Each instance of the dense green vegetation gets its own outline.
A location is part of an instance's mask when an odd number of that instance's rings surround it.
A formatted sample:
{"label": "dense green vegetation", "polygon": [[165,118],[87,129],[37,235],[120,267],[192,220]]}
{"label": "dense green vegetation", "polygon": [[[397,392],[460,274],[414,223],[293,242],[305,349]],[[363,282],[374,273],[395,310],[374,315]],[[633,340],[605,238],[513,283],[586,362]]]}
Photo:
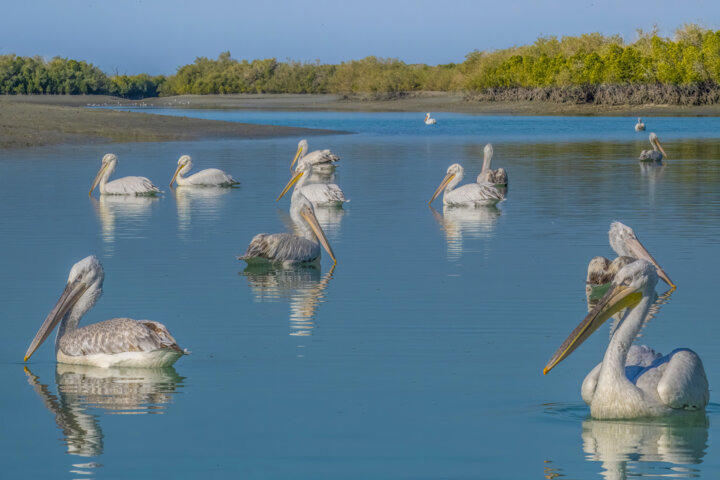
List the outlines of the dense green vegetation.
{"label": "dense green vegetation", "polygon": [[108,76],[92,65],[84,62],[59,58],[45,61],[38,57],[0,56],[0,93],[87,94],[108,94],[131,98],[185,94],[280,93],[396,94],[402,92],[435,91],[463,91],[478,99],[516,99],[606,103],[627,102],[684,103],[716,103],[720,101],[720,32],[693,25],[686,25],[676,31],[672,39],[659,36],[656,30],[649,32],[639,31],[636,41],[626,44],[620,36],[606,36],[596,33],[573,37],[541,37],[534,44],[493,51],[472,51],[463,63],[434,66],[405,63],[396,59],[366,58],[333,65],[264,59],[249,61],[232,59],[229,52],[223,52],[216,60],[200,57],[191,64],[180,67],[175,75],[153,77],[143,74],[134,76],[118,75]]}

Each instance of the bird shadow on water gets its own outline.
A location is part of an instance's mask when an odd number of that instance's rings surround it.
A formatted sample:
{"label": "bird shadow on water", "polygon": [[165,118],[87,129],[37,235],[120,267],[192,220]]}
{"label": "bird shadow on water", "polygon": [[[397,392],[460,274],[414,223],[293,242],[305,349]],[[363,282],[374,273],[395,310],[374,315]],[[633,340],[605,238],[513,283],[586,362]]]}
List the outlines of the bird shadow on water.
{"label": "bird shadow on water", "polygon": [[[103,414],[137,415],[142,414],[163,414],[167,404],[172,403],[173,397],[183,386],[184,377],[179,376],[172,366],[159,369],[103,368],[58,363],[56,367],[55,383],[56,393],[52,393],[49,383],[44,383],[25,366],[24,370],[28,381],[45,406],[55,417],[55,422],[63,434],[62,441],[70,455],[91,459],[103,455],[105,446],[100,420]],[[93,461],[74,462],[70,471],[73,475],[93,475],[103,464]]]}

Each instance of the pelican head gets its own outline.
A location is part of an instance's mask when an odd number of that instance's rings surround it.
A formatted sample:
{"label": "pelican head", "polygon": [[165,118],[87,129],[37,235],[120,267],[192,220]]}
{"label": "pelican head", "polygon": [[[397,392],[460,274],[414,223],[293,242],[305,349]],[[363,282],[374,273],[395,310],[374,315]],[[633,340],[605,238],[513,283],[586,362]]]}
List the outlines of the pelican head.
{"label": "pelican head", "polygon": [[182,155],[178,160],[177,164],[178,164],[177,168],[170,182],[170,187],[172,187],[175,181],[178,174],[186,175],[193,166],[191,157],[188,155]]}
{"label": "pelican head", "polygon": [[88,194],[91,195],[93,191],[97,186],[104,174],[109,175],[116,167],[118,159],[116,155],[111,153],[108,153],[103,156],[101,164],[101,167],[96,175]]}
{"label": "pelican head", "polygon": [[92,255],[77,262],[71,269],[66,286],[58,301],[36,334],[24,356],[26,362],[36,350],[46,339],[58,323],[63,320],[78,302],[82,303],[85,311],[91,307],[101,295],[104,276],[103,268],[98,258]]}
{"label": "pelican head", "polygon": [[663,148],[660,144],[659,140],[657,136],[654,132],[649,133],[649,138],[650,142],[654,149],[661,151],[663,155],[663,157],[667,159],[667,155]]}
{"label": "pelican head", "polygon": [[669,285],[674,288],[675,285],[653,257],[642,244],[637,237],[633,229],[628,226],[616,221],[612,223],[609,232],[609,241],[612,248],[619,256],[627,256],[632,258],[645,260],[653,264],[657,270],[657,274]]}
{"label": "pelican head", "polygon": [[288,183],[284,188],[281,193],[275,201],[279,201],[289,190],[303,175],[307,174],[309,175],[312,169],[312,165],[306,162],[300,161],[292,177]]}
{"label": "pelican head", "polygon": [[[625,308],[634,308],[642,298],[652,295],[658,280],[656,268],[652,263],[641,259],[627,265],[621,269],[615,277],[609,289],[603,297],[578,326],[572,332],[553,355],[542,372],[546,374],[560,362],[568,356],[579,346],[609,318]],[[619,330],[617,325],[615,331]]]}
{"label": "pelican head", "polygon": [[454,185],[461,180],[464,174],[464,168],[459,164],[455,163],[448,167],[446,174],[443,180],[437,188],[429,202],[430,205],[444,189],[455,179]]}
{"label": "pelican head", "polygon": [[335,265],[337,264],[337,260],[324,232],[319,223],[315,214],[314,208],[311,201],[301,194],[294,198],[291,207],[291,216],[299,215],[307,224],[319,242],[331,257]]}
{"label": "pelican head", "polygon": [[297,150],[295,155],[292,161],[290,166],[291,170],[296,162],[306,154],[307,154],[308,148],[308,143],[306,139],[303,139],[299,141]]}

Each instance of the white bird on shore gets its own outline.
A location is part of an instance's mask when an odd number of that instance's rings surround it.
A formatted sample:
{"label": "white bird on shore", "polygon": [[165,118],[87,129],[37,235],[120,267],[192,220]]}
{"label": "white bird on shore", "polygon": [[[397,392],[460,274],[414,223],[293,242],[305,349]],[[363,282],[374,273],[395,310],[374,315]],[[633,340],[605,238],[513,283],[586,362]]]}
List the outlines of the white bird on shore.
{"label": "white bird on shore", "polygon": [[257,261],[278,262],[287,265],[302,263],[316,262],[320,260],[322,245],[330,256],[336,265],[336,259],[327,239],[315,215],[312,203],[301,193],[297,193],[291,202],[290,215],[296,226],[301,236],[288,233],[267,234],[263,233],[255,236],[251,241],[244,255],[238,256],[238,260],[244,260],[250,264]]}
{"label": "white bird on shore", "polygon": [[80,319],[96,302],[101,296],[104,273],[101,263],[96,257],[91,255],[76,263],[71,269],[65,290],[35,336],[24,357],[24,361],[28,360],[58,324],[58,332],[55,343],[56,357],[58,362],[62,363],[88,365],[99,367],[135,367],[150,368],[165,367],[171,365],[186,352],[178,346],[175,340],[163,324],[148,320],[134,320],[127,318],[117,318],[96,323],[83,327],[78,327]]}
{"label": "white bird on shore", "polygon": [[436,119],[430,117],[430,113],[428,112],[425,117],[424,122],[427,125],[433,125],[437,123]]}
{"label": "white bird on shore", "polygon": [[434,193],[429,203],[431,204],[444,189],[443,200],[443,204],[447,206],[479,206],[494,205],[503,200],[504,196],[494,185],[487,183],[472,183],[464,185],[455,189],[456,185],[461,181],[464,175],[464,170],[462,166],[458,164],[452,164],[447,170],[445,177]]}
{"label": "white bird on shore", "polygon": [[638,117],[637,122],[634,128],[636,132],[637,131],[644,131],[645,129],[645,125],[640,117]]}
{"label": "white bird on shore", "polygon": [[653,150],[643,150],[640,155],[639,159],[642,161],[661,162],[665,158],[666,160],[667,155],[661,145],[657,136],[653,131],[649,135],[649,140]]}
{"label": "white bird on shore", "polygon": [[477,183],[483,184],[488,183],[493,185],[506,187],[508,183],[508,179],[506,171],[502,167],[495,170],[491,170],[491,164],[493,153],[493,148],[492,144],[487,144],[484,148],[484,159],[481,171],[477,178]]}
{"label": "white bird on shore", "polygon": [[187,177],[183,176],[189,173],[193,166],[191,157],[188,155],[182,155],[177,162],[178,166],[170,182],[170,188],[176,180],[178,186],[218,186],[229,187],[240,183],[227,173],[219,169],[213,168],[205,169]]}
{"label": "white bird on shore", "polygon": [[581,390],[583,400],[589,405],[592,417],[599,419],[624,419],[670,415],[677,412],[703,410],[709,401],[708,381],[700,358],[694,351],[684,348],[676,349],[664,357],[645,346],[633,345],[656,298],[655,289],[658,279],[656,267],[646,260],[638,260],[620,269],[608,292],[562,344],[544,368],[543,373],[547,373],[570,354],[609,318],[623,309],[628,308],[614,329],[602,362],[589,373],[583,382]]}
{"label": "white bird on shore", "polygon": [[302,159],[306,162],[314,166],[331,166],[336,162],[340,160],[340,157],[334,154],[328,149],[322,150],[318,150],[308,153],[309,148],[307,140],[303,139],[298,144],[298,148],[290,166],[292,171],[292,169],[295,163]]}
{"label": "white bird on shore", "polygon": [[93,191],[99,184],[100,193],[110,195],[153,195],[162,192],[150,180],[144,177],[130,176],[121,178],[108,182],[109,177],[114,171],[117,165],[118,159],[115,154],[108,153],[103,157],[101,167],[96,176],[89,192],[91,196]]}
{"label": "white bird on shore", "polygon": [[301,161],[295,171],[295,173],[276,200],[279,201],[287,192],[294,183],[293,200],[295,199],[296,194],[300,193],[306,197],[316,207],[320,206],[325,207],[340,207],[344,202],[348,202],[343,192],[339,186],[335,184],[326,184],[322,183],[306,185],[306,181],[311,174],[313,166],[305,161]]}

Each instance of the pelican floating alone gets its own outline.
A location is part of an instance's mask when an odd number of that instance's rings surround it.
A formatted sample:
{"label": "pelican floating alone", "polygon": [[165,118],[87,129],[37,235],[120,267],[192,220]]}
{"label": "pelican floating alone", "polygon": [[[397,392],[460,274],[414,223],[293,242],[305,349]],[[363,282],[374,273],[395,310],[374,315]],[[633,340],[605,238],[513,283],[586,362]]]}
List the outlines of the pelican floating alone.
{"label": "pelican floating alone", "polygon": [[636,132],[637,131],[644,131],[645,129],[645,125],[640,117],[638,117],[637,122],[634,128]]}
{"label": "pelican floating alone", "polygon": [[109,177],[114,171],[117,165],[118,159],[116,155],[111,153],[104,155],[102,161],[102,165],[95,178],[89,193],[90,196],[99,183],[100,194],[113,195],[153,195],[162,192],[150,180],[144,177],[130,176],[121,178],[108,182]]}
{"label": "pelican floating alone", "polygon": [[464,170],[462,166],[458,164],[452,164],[447,170],[445,177],[434,193],[429,203],[431,204],[444,189],[443,200],[443,204],[447,206],[484,206],[496,204],[504,199],[503,195],[494,185],[487,183],[471,183],[455,188],[462,179],[464,175]]}
{"label": "pelican floating alone", "polygon": [[293,200],[298,192],[305,196],[315,206],[332,207],[341,206],[345,202],[350,201],[345,197],[344,193],[338,185],[332,184],[319,183],[306,185],[307,180],[312,173],[313,167],[309,162],[301,160],[298,165],[293,176],[281,193],[276,201],[281,199],[294,183]]}
{"label": "pelican floating alone", "polygon": [[508,183],[508,179],[507,174],[504,168],[499,168],[495,170],[491,170],[491,162],[493,154],[493,148],[492,144],[487,144],[484,148],[484,159],[482,169],[477,178],[477,183],[482,183],[480,184],[489,183],[497,186],[506,187]]}
{"label": "pelican floating alone", "polygon": [[666,160],[667,155],[662,147],[659,142],[657,135],[653,131],[649,135],[649,140],[653,150],[643,150],[640,155],[639,160],[644,161],[661,162],[665,158]]}
{"label": "pelican floating alone", "polygon": [[424,122],[427,125],[433,125],[437,123],[436,119],[430,117],[430,113],[428,112],[425,117]]}
{"label": "pelican floating alone", "polygon": [[332,153],[329,149],[321,150],[316,150],[308,153],[309,148],[307,140],[303,139],[298,144],[298,148],[294,157],[291,163],[291,170],[296,162],[300,161],[301,159],[314,166],[331,166],[336,162],[340,160],[340,157]]}
{"label": "pelican floating alone", "polygon": [[170,182],[170,188],[176,180],[178,186],[217,186],[227,187],[239,184],[233,177],[220,169],[212,168],[202,170],[188,177],[183,176],[189,173],[193,166],[191,157],[188,155],[182,155],[177,162],[178,166]]}
{"label": "pelican floating alone", "polygon": [[583,400],[589,405],[592,417],[600,419],[622,419],[661,416],[683,411],[703,410],[709,401],[708,383],[701,360],[694,351],[684,348],[676,349],[664,357],[645,346],[638,346],[633,344],[656,297],[654,290],[658,280],[656,266],[645,260],[638,260],[620,269],[609,290],[595,307],[575,329],[555,353],[542,372],[546,374],[561,361],[567,357],[609,318],[626,307],[626,312],[615,327],[602,362],[589,373],[583,382],[581,391]]}
{"label": "pelican floating alone", "polygon": [[313,205],[303,194],[299,193],[291,201],[290,215],[302,236],[287,233],[267,234],[263,233],[255,236],[251,241],[244,255],[238,256],[238,260],[244,260],[249,263],[256,261],[281,262],[286,265],[319,261],[321,254],[321,244],[336,264],[336,259],[327,239],[315,215]]}
{"label": "pelican floating alone", "polygon": [[96,257],[91,255],[77,262],[71,269],[66,287],[60,298],[40,328],[24,356],[24,361],[28,360],[58,324],[58,332],[55,343],[57,361],[62,363],[88,365],[98,367],[163,367],[171,365],[186,352],[178,346],[175,340],[163,324],[147,320],[135,320],[127,318],[117,318],[96,323],[83,327],[78,327],[79,321],[101,296],[104,273],[101,263]]}

